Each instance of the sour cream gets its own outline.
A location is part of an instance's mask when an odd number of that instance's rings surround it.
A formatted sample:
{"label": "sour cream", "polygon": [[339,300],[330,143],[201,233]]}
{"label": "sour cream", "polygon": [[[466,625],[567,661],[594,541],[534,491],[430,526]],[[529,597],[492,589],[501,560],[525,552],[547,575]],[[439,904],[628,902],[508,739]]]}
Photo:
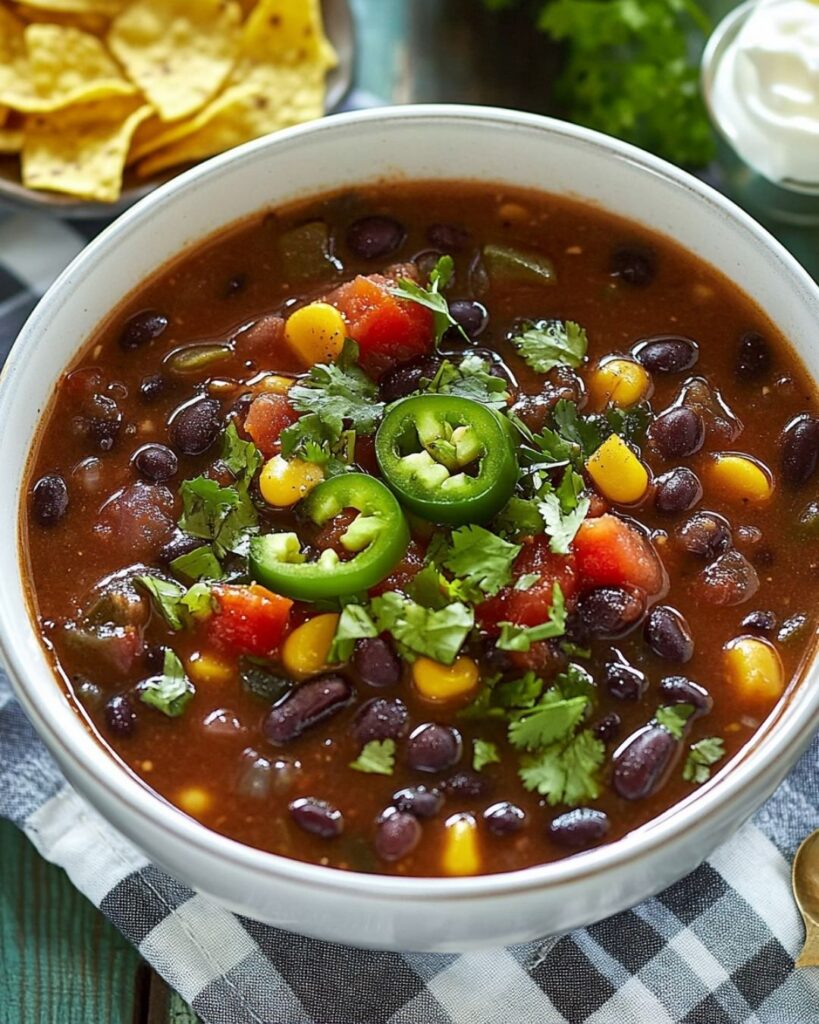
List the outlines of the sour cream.
{"label": "sour cream", "polygon": [[771,181],[786,187],[819,188],[819,0],[760,0],[745,18],[739,30],[722,51],[712,71],[712,85],[708,99],[716,123],[741,158],[753,169]]}

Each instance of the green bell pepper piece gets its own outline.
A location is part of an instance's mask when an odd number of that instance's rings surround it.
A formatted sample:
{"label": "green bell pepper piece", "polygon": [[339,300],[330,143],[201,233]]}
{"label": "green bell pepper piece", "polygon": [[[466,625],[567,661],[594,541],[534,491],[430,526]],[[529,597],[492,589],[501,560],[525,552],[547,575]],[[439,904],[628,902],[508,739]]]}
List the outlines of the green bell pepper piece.
{"label": "green bell pepper piece", "polygon": [[343,548],[356,554],[348,560],[341,560],[333,549],[326,549],[316,561],[307,561],[298,536],[293,533],[274,533],[255,537],[250,541],[249,564],[251,577],[277,594],[299,600],[312,602],[366,591],[388,576],[406,553],[410,537],[405,516],[395,497],[380,480],[362,473],[348,472],[328,479],[317,485],[301,505],[306,515],[319,528],[345,509],[355,509],[359,514],[339,540]]}
{"label": "green bell pepper piece", "polygon": [[412,513],[431,522],[451,526],[488,522],[506,503],[518,481],[519,471],[513,440],[502,415],[468,398],[446,395],[419,395],[402,399],[389,407],[376,436],[376,455],[382,475],[404,506]]}

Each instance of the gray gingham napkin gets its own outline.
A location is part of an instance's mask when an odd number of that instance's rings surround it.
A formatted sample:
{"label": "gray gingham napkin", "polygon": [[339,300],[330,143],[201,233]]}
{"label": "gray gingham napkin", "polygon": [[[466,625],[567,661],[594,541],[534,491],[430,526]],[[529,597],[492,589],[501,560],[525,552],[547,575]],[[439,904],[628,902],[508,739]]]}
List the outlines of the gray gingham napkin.
{"label": "gray gingham napkin", "polygon": [[[461,955],[371,952],[308,939],[231,914],[155,868],[72,791],[32,729],[0,673],[0,814],[20,827],[46,859],[62,867],[75,885],[131,940],[145,959],[190,1003],[207,1024],[819,1024],[819,969],[793,970],[804,933],[789,890],[789,863],[800,840],[819,825],[819,738],[815,741],[786,781],[752,821],[689,877],[634,909],[556,940]],[[103,225],[86,221],[72,226],[36,214],[0,214],[0,359],[4,358],[26,316],[59,271]]]}

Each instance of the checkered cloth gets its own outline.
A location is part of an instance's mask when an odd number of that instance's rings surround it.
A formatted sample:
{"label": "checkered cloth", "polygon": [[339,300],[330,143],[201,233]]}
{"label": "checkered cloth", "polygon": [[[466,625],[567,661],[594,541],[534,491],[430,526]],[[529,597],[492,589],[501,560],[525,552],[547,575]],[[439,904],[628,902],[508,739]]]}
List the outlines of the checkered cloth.
{"label": "checkered cloth", "polygon": [[[804,934],[789,888],[789,861],[802,837],[819,826],[819,739],[754,820],[689,877],[632,910],[556,940],[462,955],[404,954],[364,951],[308,939],[233,915],[158,870],[92,810],[67,785],[0,675],[0,814],[17,823],[46,859],[64,868],[75,885],[134,943],[141,955],[211,1024],[586,1024],[819,1024],[819,970],[792,968]],[[26,316],[59,271],[103,225],[89,221],[70,226],[39,215],[0,213],[0,357],[4,357]]]}

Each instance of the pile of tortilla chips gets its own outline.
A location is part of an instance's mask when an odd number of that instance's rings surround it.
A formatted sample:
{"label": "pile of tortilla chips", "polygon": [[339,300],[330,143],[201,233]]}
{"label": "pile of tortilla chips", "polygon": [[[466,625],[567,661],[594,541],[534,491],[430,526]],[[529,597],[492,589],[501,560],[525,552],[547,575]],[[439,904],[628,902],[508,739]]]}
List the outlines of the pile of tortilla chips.
{"label": "pile of tortilla chips", "polygon": [[148,177],[178,165],[189,164],[278,129],[321,116],[324,106],[326,72],[336,64],[336,55],[324,32],[318,0],[0,0],[0,154],[19,154],[22,182],[28,188],[61,192],[83,199],[111,202],[119,197],[126,168],[133,168],[138,177]]}

